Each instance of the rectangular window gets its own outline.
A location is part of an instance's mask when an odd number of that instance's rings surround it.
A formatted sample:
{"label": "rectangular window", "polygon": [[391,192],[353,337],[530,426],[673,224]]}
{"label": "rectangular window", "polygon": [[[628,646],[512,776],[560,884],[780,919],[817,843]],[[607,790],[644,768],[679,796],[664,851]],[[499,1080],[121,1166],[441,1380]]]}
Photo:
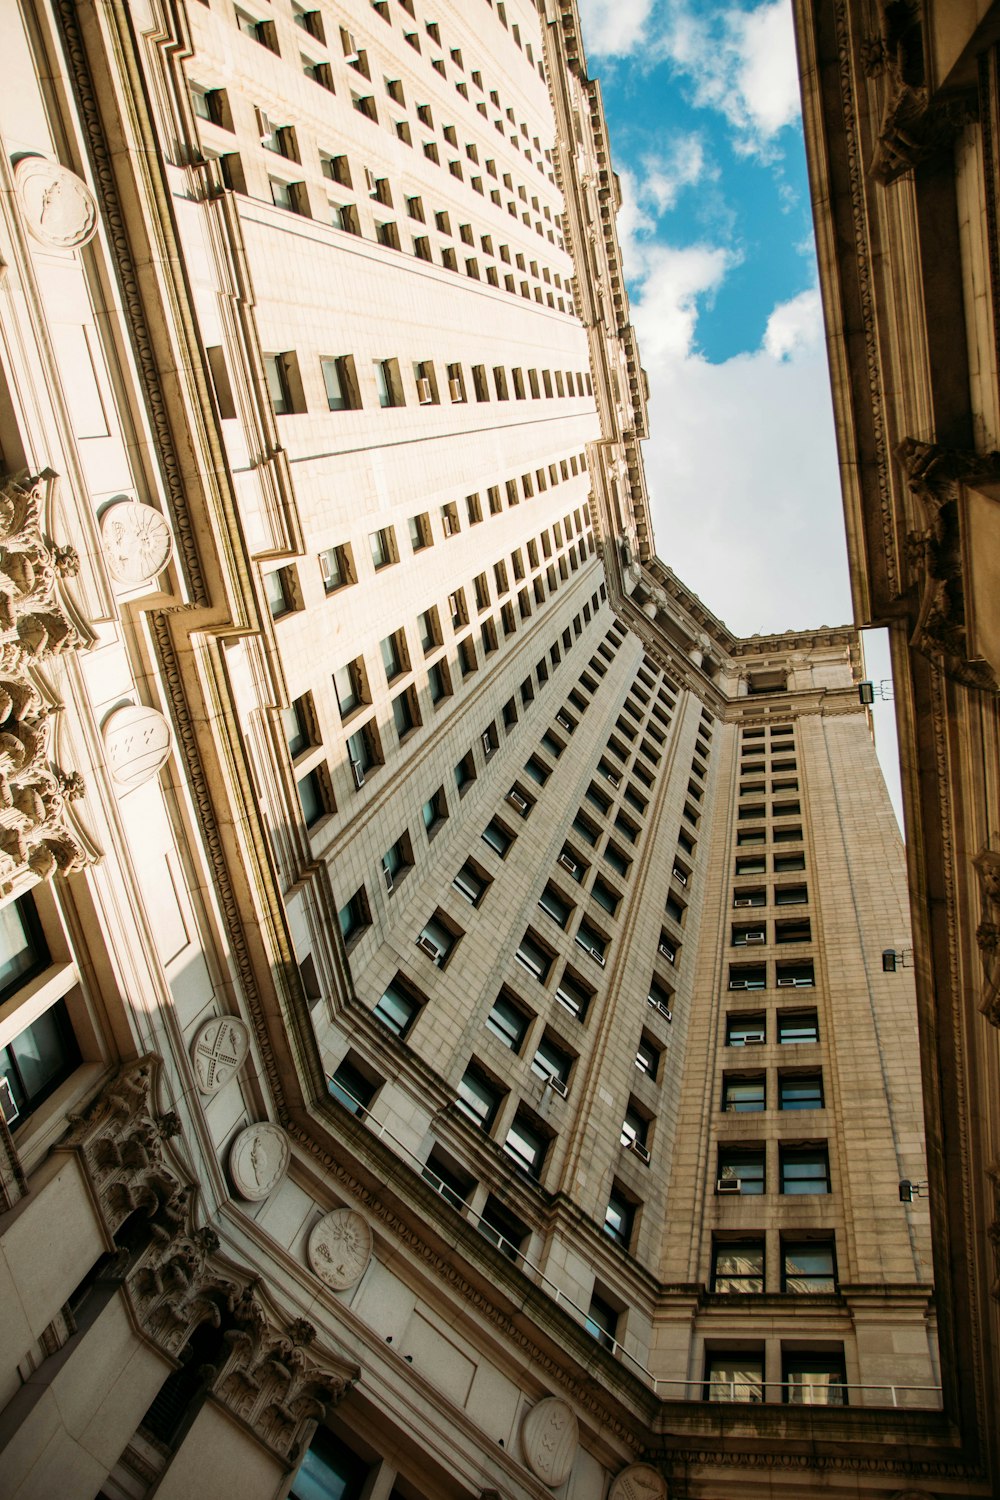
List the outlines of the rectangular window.
{"label": "rectangular window", "polygon": [[833,1294],[836,1290],[836,1274],[833,1242],[816,1240],[788,1241],[782,1240],[782,1292],[801,1294]]}
{"label": "rectangular window", "polygon": [[271,618],[277,620],[296,610],[295,572],[294,565],[284,567],[272,570],[263,575],[264,590]]}
{"label": "rectangular window", "polygon": [[504,1142],[503,1149],[514,1161],[516,1165],[536,1179],[540,1177],[550,1139],[543,1132],[534,1122],[519,1112],[516,1117]]}
{"label": "rectangular window", "polygon": [[369,534],[369,541],[370,553],[375,570],[378,571],[397,562],[394,528],[386,527],[375,531]]}
{"label": "rectangular window", "polygon": [[370,909],[365,889],[362,885],[338,913],[339,925],[345,944],[352,944],[371,924]]}
{"label": "rectangular window", "polygon": [[63,999],[59,1000],[0,1051],[0,1103],[8,1127],[22,1121],[37,1107],[71,1074],[81,1061],[80,1052]]}
{"label": "rectangular window", "polygon": [[785,1350],[783,1357],[783,1399],[790,1404],[808,1404],[845,1407],[848,1403],[844,1358],[842,1354],[796,1352]]}
{"label": "rectangular window", "polygon": [[486,1020],[486,1026],[502,1043],[515,1053],[519,1053],[528,1029],[531,1018],[505,989],[498,996]]}
{"label": "rectangular window", "polygon": [[503,1095],[499,1086],[486,1076],[475,1064],[471,1064],[460,1081],[458,1089],[457,1106],[474,1124],[485,1131],[489,1130],[493,1123]]}
{"label": "rectangular window", "polygon": [[827,1146],[823,1143],[813,1146],[780,1146],[779,1151],[781,1192],[787,1195],[825,1195],[831,1191]]}
{"label": "rectangular window", "polygon": [[731,1014],[727,1016],[726,1029],[726,1045],[735,1047],[764,1044],[766,1038],[765,1015],[762,1011],[749,1014]]}
{"label": "rectangular window", "polygon": [[732,1293],[755,1294],[764,1292],[764,1242],[760,1238],[747,1240],[717,1241],[713,1248],[712,1291],[716,1293]]}
{"label": "rectangular window", "polygon": [[710,1401],[723,1402],[762,1403],[764,1398],[763,1369],[763,1355],[755,1352],[725,1351],[712,1351],[706,1355],[706,1383],[705,1398]]}
{"label": "rectangular window", "polygon": [[421,1001],[405,980],[397,974],[375,1006],[373,1013],[398,1036],[403,1039],[412,1027],[420,1008]]}
{"label": "rectangular window", "polygon": [[745,1147],[719,1147],[716,1190],[718,1194],[732,1193],[747,1196],[761,1196],[765,1190],[765,1151],[763,1146]]}
{"label": "rectangular window", "polygon": [[794,1073],[784,1073],[779,1076],[779,1109],[787,1110],[820,1109],[824,1107],[823,1079],[821,1073],[802,1074]]}
{"label": "rectangular window", "polygon": [[369,1109],[378,1090],[379,1084],[373,1081],[358,1067],[349,1054],[339,1065],[336,1071],[328,1080],[328,1090],[341,1104],[353,1114],[362,1115]]}
{"label": "rectangular window", "polygon": [[765,1075],[761,1073],[756,1075],[728,1074],[724,1076],[722,1102],[722,1109],[727,1112],[757,1112],[765,1110]]}
{"label": "rectangular window", "polygon": [[593,988],[585,983],[567,967],[556,989],[555,999],[579,1021],[583,1022],[594,993]]}
{"label": "rectangular window", "polygon": [[516,836],[498,819],[493,817],[483,833],[482,838],[501,858],[505,858]]}
{"label": "rectangular window", "polygon": [[515,956],[518,962],[534,976],[542,985],[546,982],[551,971],[554,955],[529,928],[525,933],[517,948]]}
{"label": "rectangular window", "polygon": [[817,1014],[815,1010],[800,1012],[778,1012],[778,1041],[782,1044],[813,1043],[819,1041]]}
{"label": "rectangular window", "polygon": [[359,404],[353,358],[349,356],[321,358],[321,366],[328,403],[329,410],[342,410],[358,408]]}
{"label": "rectangular window", "polygon": [[394,359],[373,360],[373,368],[380,407],[385,408],[398,407],[405,404],[400,377],[398,360]]}

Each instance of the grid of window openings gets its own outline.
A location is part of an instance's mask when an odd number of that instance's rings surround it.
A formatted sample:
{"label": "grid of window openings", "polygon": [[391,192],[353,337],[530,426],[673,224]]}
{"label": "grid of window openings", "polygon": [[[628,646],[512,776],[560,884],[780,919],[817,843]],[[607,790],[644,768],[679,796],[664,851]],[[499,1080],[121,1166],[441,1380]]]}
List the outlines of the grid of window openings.
{"label": "grid of window openings", "polygon": [[[336,667],[332,674],[334,712],[317,709],[318,690],[300,695],[282,716],[306,826],[312,833],[329,815],[349,809],[351,793],[359,793],[397,747],[432,721],[492,655],[508,642],[593,555],[595,545],[587,506],[575,508],[509,556],[503,557],[438,603],[431,604],[412,621],[399,625],[379,642],[377,660],[359,656]],[[554,667],[607,596],[603,583],[568,630],[550,648],[547,659]],[[371,533],[367,541],[373,570],[391,566],[398,556],[395,530],[390,527]],[[342,544],[321,557],[323,576],[356,579],[352,547]],[[390,721],[379,725],[372,711],[372,682],[383,680],[393,692]],[[346,752],[333,775],[327,756],[342,739]],[[514,610],[511,577],[519,574],[525,586],[518,592],[519,608]],[[539,689],[548,679],[548,664],[538,674]],[[516,707],[504,720],[507,730],[516,722]]]}
{"label": "grid of window openings", "polygon": [[[442,45],[437,21],[403,30],[406,58],[384,48],[387,34],[360,36],[293,1],[291,18],[238,5],[233,12],[239,30],[273,56],[272,68],[293,68],[318,86],[302,119],[275,121],[257,107],[255,141],[244,131],[237,137],[227,90],[192,84],[192,103],[206,156],[218,158],[225,185],[237,191],[266,191],[277,208],[328,220],[337,229],[357,234],[364,228],[379,242],[554,309],[573,314],[571,275],[539,252],[538,240],[564,251],[561,206],[550,150],[474,66],[466,66],[462,47]],[[331,153],[322,132],[336,140],[338,116],[348,108],[420,154],[420,177],[404,172],[393,180],[370,162],[385,158],[374,133],[368,166]],[[423,203],[428,194],[425,160],[441,170],[433,202]],[[383,2],[372,9],[391,25],[389,5]],[[260,151],[272,154],[264,172],[258,170]],[[442,85],[454,85],[453,107]],[[533,168],[541,180],[532,180],[525,166]],[[540,57],[530,65],[543,72]]]}
{"label": "grid of window openings", "polygon": [[[452,783],[431,789],[421,808],[421,819],[428,845],[446,823],[453,803],[467,793],[500,745],[500,729],[495,719],[484,726],[477,739],[455,763]],[[505,817],[493,817],[481,835],[487,847],[504,859],[516,836],[511,824],[529,815],[537,800],[529,786],[542,786],[551,769],[540,753],[528,757],[524,775],[505,794]],[[390,898],[417,860],[409,828],[403,830],[382,856],[377,886]],[[438,967],[445,968],[463,931],[441,914],[416,936],[417,947]],[[374,924],[372,903],[366,886],[361,886],[339,910],[339,924],[348,952]],[[493,880],[479,859],[470,855],[453,879],[453,888],[477,909]],[[351,672],[333,674],[341,710],[349,715],[366,706],[364,662],[358,659]],[[398,631],[382,640],[380,653],[384,670],[396,676],[407,670],[406,632]],[[355,756],[367,756],[374,752],[361,731],[348,735],[347,750],[353,768]],[[592,619],[607,599],[604,583],[584,607]],[[547,733],[540,749],[549,754],[561,754],[562,744]],[[579,637],[572,628],[568,651]],[[366,764],[355,779],[363,786]],[[294,717],[287,717],[289,725],[299,723]]]}
{"label": "grid of window openings", "polygon": [[[727,956],[727,995],[718,1106],[724,1115],[761,1116],[761,1122],[794,1114],[794,1140],[763,1131],[759,1140],[731,1139],[721,1132],[714,1166],[716,1195],[734,1203],[768,1194],[815,1197],[831,1193],[829,1146],[825,1134],[825,1093],[818,1008],[800,993],[816,987],[809,885],[801,819],[800,776],[793,723],[744,726],[740,736],[736,845]],[[717,1293],[789,1292],[798,1295],[836,1291],[835,1241],[831,1233],[784,1230],[746,1232],[734,1226],[716,1234],[712,1250],[711,1289]],[[735,1213],[741,1219],[752,1213],[752,1204]]]}

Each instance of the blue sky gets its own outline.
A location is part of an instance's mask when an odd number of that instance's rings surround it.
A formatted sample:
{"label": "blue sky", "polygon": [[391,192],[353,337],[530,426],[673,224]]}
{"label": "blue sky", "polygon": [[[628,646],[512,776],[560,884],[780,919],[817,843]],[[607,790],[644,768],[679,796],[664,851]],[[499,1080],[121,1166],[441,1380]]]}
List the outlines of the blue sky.
{"label": "blue sky", "polygon": [[[832,414],[802,133],[790,0],[579,0],[590,75],[601,80],[614,163],[624,192],[619,231],[634,323],[650,385],[650,438],[644,446],[657,553],[740,635],[847,623],[852,617]],[[868,640],[869,674],[879,680],[890,675],[883,641]],[[890,765],[895,757],[886,723],[878,730]]]}

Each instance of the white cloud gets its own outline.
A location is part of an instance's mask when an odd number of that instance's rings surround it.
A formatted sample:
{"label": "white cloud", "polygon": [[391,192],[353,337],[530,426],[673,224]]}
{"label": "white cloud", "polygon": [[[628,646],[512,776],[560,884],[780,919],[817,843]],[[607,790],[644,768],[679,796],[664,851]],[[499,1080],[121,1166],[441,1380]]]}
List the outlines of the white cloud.
{"label": "white cloud", "polygon": [[813,288],[805,291],[790,300],[777,306],[770,315],[763,339],[763,348],[773,359],[784,360],[801,351],[813,350],[822,344],[823,334],[822,305],[818,289]]}
{"label": "white cloud", "polygon": [[698,301],[718,288],[727,270],[726,253],[705,247],[686,252],[645,247],[646,265],[631,309],[650,383],[650,437],[644,448],[657,554],[739,634],[842,623],[851,615],[828,379],[817,292],[806,292],[773,309],[761,348],[714,365],[696,351]]}
{"label": "white cloud", "polygon": [[721,112],[735,132],[737,149],[765,157],[772,155],[775,136],[799,116],[800,101],[790,0],[770,0],[749,11],[734,8],[695,12],[685,0],[676,0],[656,48],[690,83],[695,104]]}
{"label": "white cloud", "polygon": [[579,0],[587,53],[597,56],[625,56],[637,50],[646,43],[648,26],[653,8],[653,0]]}

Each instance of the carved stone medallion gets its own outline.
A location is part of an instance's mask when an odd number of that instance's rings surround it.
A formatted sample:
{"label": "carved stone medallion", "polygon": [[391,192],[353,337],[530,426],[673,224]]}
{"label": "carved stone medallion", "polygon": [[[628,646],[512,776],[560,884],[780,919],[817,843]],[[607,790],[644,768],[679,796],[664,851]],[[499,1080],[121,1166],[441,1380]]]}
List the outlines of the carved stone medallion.
{"label": "carved stone medallion", "polygon": [[214,1094],[239,1070],[246,1058],[249,1045],[248,1027],[241,1021],[228,1016],[207,1021],[198,1031],[192,1044],[191,1056],[199,1089],[206,1094]]}
{"label": "carved stone medallion", "polygon": [[25,222],[36,239],[47,246],[64,249],[82,246],[92,238],[97,229],[97,207],[93,195],[81,179],[62,165],[39,156],[28,156],[18,163],[15,172],[16,192]]}
{"label": "carved stone medallion", "polygon": [[165,518],[152,506],[130,499],[124,499],[109,506],[100,518],[103,548],[109,570],[116,581],[129,586],[151,583],[169,562],[172,548],[172,538]]}
{"label": "carved stone medallion", "polygon": [[361,1278],[371,1258],[373,1242],[370,1226],[360,1213],[346,1208],[329,1212],[313,1229],[308,1242],[308,1260],[315,1274],[332,1289],[342,1291],[354,1286]]}
{"label": "carved stone medallion", "polygon": [[165,764],[172,750],[172,735],[166,719],[156,710],[148,706],[131,704],[114,711],[104,723],[103,734],[106,754],[113,778],[122,787],[130,789],[150,780]]}
{"label": "carved stone medallion", "polygon": [[282,1179],[287,1169],[290,1152],[288,1137],[279,1127],[268,1122],[252,1124],[240,1132],[233,1142],[229,1156],[229,1172],[234,1187],[243,1199],[253,1202],[266,1198]]}
{"label": "carved stone medallion", "polygon": [[539,1402],[526,1414],[521,1427],[521,1441],[526,1463],[530,1470],[550,1488],[558,1488],[568,1477],[578,1449],[578,1424],[574,1413],[567,1403],[556,1397],[546,1397]]}
{"label": "carved stone medallion", "polygon": [[639,1463],[630,1465],[615,1477],[609,1491],[608,1500],[668,1500],[668,1486],[662,1475],[647,1464]]}

